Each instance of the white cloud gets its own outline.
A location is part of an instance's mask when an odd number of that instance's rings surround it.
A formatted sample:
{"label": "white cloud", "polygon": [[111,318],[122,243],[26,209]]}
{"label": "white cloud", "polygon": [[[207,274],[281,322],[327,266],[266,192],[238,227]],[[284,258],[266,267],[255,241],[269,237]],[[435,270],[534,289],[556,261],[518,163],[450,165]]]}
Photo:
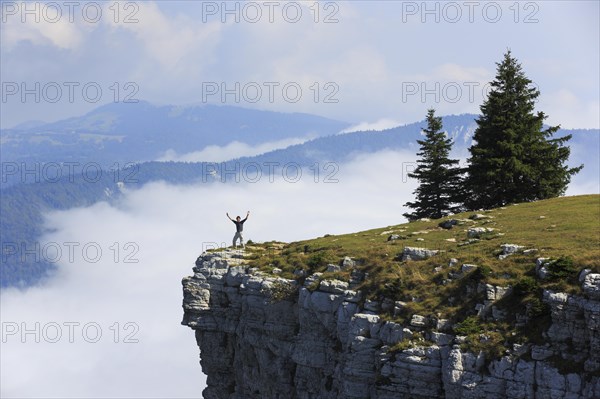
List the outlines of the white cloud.
{"label": "white cloud", "polygon": [[262,143],[254,146],[238,141],[234,141],[224,146],[212,145],[206,147],[202,150],[183,154],[178,154],[172,149],[166,151],[164,155],[159,158],[158,161],[195,162],[221,162],[247,156],[253,156],[263,154],[278,149],[282,149],[292,145],[301,144],[309,140],[310,136],[306,138],[292,138],[269,142]]}
{"label": "white cloud", "polygon": [[[188,71],[192,68],[199,68],[212,59],[212,52],[219,42],[221,31],[225,25],[218,22],[201,23],[183,14],[178,14],[174,16],[168,16],[160,9],[156,2],[137,2],[135,15],[136,23],[123,23],[120,19],[117,23],[113,18],[107,18],[105,21],[114,28],[117,28],[132,32],[144,48],[147,54],[165,70],[169,72],[179,72]],[[197,63],[198,59],[203,59],[204,63]]]}
{"label": "white cloud", "polygon": [[[69,21],[68,15],[63,15],[65,11],[62,6],[48,8],[43,2],[6,2],[2,4],[3,14],[3,20],[1,25],[2,43],[9,50],[15,48],[20,42],[27,41],[35,45],[52,45],[62,49],[73,50],[79,48],[85,41],[83,28],[80,23]],[[8,3],[13,3],[9,7]]]}
{"label": "white cloud", "polygon": [[434,73],[434,77],[437,79],[441,79],[449,81],[464,82],[474,82],[485,83],[489,81],[490,77],[490,71],[484,68],[478,67],[472,67],[460,65],[452,63],[445,63],[435,68]]}
{"label": "white cloud", "polygon": [[545,112],[549,117],[545,122],[552,125],[560,124],[562,128],[570,129],[583,127],[592,128],[600,128],[600,104],[597,100],[587,101],[582,100],[573,92],[567,89],[562,89],[555,92],[547,93],[541,93],[540,100],[536,107],[538,109]]}
{"label": "white cloud", "polygon": [[347,133],[359,131],[365,131],[372,130],[379,131],[393,128],[399,126],[401,123],[395,120],[384,118],[378,120],[374,122],[362,122],[356,125],[350,127],[341,131],[340,133]]}
{"label": "white cloud", "polygon": [[[30,334],[22,344],[19,335],[7,337],[8,341],[2,344],[1,371],[1,393],[3,397],[166,397],[200,397],[204,381],[198,361],[198,351],[192,331],[180,325],[182,293],[180,279],[191,274],[194,260],[208,243],[230,243],[234,226],[225,218],[225,212],[235,215],[251,210],[251,216],[246,225],[246,239],[291,241],[329,234],[339,234],[403,222],[403,203],[410,199],[415,185],[413,181],[403,182],[402,165],[411,166],[415,155],[401,152],[381,152],[358,158],[350,164],[344,164],[332,175],[332,170],[320,170],[316,184],[314,171],[307,169],[297,183],[288,182],[281,175],[272,183],[266,178],[257,183],[220,184],[180,187],[157,182],[129,192],[116,207],[102,202],[90,207],[52,213],[47,216],[47,226],[53,230],[44,237],[43,243],[79,242],[74,261],[70,262],[65,251],[57,274],[45,285],[24,291],[4,290],[1,295],[2,322],[25,322],[30,329],[37,321],[44,327],[52,323],[78,322],[74,343],[68,343],[67,328],[63,327],[63,338],[59,343],[35,342]],[[102,329],[102,339],[97,343],[86,343],[81,336],[81,328],[88,322],[96,322]],[[83,244],[96,242],[104,252],[97,263],[86,262],[82,255]],[[125,322],[137,323],[139,343],[123,343]],[[133,249],[125,247],[130,241],[140,249],[133,256],[139,263],[123,262]],[[116,344],[110,328],[118,321],[121,334]],[[324,183],[326,177],[338,183]]]}

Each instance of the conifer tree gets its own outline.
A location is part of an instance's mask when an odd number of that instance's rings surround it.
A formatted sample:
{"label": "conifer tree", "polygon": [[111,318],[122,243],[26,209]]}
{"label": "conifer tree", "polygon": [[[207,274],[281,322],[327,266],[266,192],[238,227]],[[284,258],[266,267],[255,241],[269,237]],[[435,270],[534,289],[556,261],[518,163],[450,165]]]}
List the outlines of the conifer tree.
{"label": "conifer tree", "polygon": [[415,220],[421,218],[440,218],[456,211],[461,184],[461,170],[457,165],[459,161],[450,159],[449,155],[452,145],[452,140],[446,136],[442,129],[442,117],[435,117],[435,109],[429,109],[427,115],[427,128],[423,130],[425,134],[425,139],[417,141],[420,146],[420,152],[416,154],[421,158],[417,162],[417,168],[407,176],[419,179],[419,186],[414,192],[416,198],[415,202],[408,202],[404,204],[415,211],[403,215],[410,220]]}
{"label": "conifer tree", "polygon": [[488,97],[480,108],[482,114],[476,121],[478,125],[473,138],[475,142],[470,148],[471,155],[467,169],[466,188],[468,192],[466,207],[472,209],[498,207],[506,204],[531,201],[554,197],[564,194],[571,177],[583,167],[569,168],[565,164],[570,154],[570,148],[563,145],[572,137],[551,138],[560,126],[544,127],[542,122],[548,117],[542,112],[534,113],[534,107],[539,91],[525,75],[520,64],[508,50],[501,63],[497,63],[497,73]]}

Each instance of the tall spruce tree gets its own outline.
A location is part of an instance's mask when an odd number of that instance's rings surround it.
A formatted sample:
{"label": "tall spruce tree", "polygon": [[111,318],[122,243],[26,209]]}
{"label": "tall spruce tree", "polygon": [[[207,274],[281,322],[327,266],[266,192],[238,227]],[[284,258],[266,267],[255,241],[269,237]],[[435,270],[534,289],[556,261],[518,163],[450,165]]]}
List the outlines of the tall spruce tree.
{"label": "tall spruce tree", "polygon": [[460,200],[459,195],[461,184],[461,169],[457,166],[459,161],[450,159],[449,154],[453,143],[442,130],[442,117],[435,117],[435,109],[429,109],[427,115],[427,128],[423,130],[425,134],[425,139],[417,141],[420,146],[420,152],[416,154],[421,158],[417,162],[417,168],[408,177],[419,179],[419,187],[413,192],[416,196],[415,202],[408,202],[404,205],[415,210],[415,212],[403,214],[410,220],[415,220],[421,218],[440,218],[458,210],[457,204]]}
{"label": "tall spruce tree", "polygon": [[509,49],[501,63],[497,63],[497,73],[488,97],[480,108],[482,114],[476,121],[478,126],[473,137],[475,142],[470,148],[471,157],[467,169],[466,188],[468,192],[466,203],[467,208],[472,209],[497,207],[510,203],[525,202],[554,197],[564,194],[571,177],[583,167],[569,168],[565,164],[570,154],[570,148],[563,145],[572,137],[551,138],[560,126],[544,128],[543,123],[547,116],[542,112],[534,113],[534,107],[539,91],[525,75],[518,61],[512,57]]}

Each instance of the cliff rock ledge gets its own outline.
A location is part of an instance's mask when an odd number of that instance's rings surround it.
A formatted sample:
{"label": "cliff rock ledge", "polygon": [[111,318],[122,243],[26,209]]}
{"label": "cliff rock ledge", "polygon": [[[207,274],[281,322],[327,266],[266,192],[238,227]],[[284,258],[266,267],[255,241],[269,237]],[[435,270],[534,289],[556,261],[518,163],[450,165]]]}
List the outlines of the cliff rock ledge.
{"label": "cliff rock ledge", "polygon": [[[207,387],[202,394],[208,399],[239,398],[411,398],[416,399],[447,398],[451,399],[487,398],[600,398],[600,297],[599,293],[600,274],[588,274],[582,284],[587,284],[582,295],[545,291],[542,299],[551,309],[551,323],[546,333],[547,340],[542,344],[517,345],[500,358],[486,359],[484,353],[473,353],[460,348],[464,338],[451,333],[443,321],[415,318],[403,326],[377,313],[378,305],[362,299],[360,292],[350,289],[348,283],[337,280],[314,280],[309,276],[300,287],[297,282],[249,268],[237,250],[203,253],[195,263],[194,275],[183,279],[184,313],[182,324],[194,329],[199,347],[202,370],[207,376]],[[565,348],[581,367],[575,369],[556,360]],[[397,345],[423,336],[422,344]]]}

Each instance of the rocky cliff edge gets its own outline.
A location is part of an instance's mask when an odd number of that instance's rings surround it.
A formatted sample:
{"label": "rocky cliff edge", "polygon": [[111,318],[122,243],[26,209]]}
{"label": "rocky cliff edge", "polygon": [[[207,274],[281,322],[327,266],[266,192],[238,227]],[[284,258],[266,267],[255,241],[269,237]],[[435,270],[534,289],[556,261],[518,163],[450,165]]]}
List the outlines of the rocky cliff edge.
{"label": "rocky cliff edge", "polygon": [[[395,305],[364,300],[360,292],[352,289],[354,283],[309,276],[301,283],[248,267],[240,251],[225,250],[202,254],[197,260],[193,276],[183,278],[184,314],[182,324],[194,328],[200,352],[200,363],[207,378],[207,388],[203,391],[204,398],[378,398],[448,399],[493,398],[600,398],[600,274],[591,273],[582,277],[583,295],[544,291],[543,300],[550,308],[551,321],[542,344],[515,345],[498,358],[488,360],[483,352],[474,353],[462,347],[465,337],[454,334],[446,321],[414,315],[404,326],[380,312],[382,307]],[[503,287],[484,287],[489,305],[502,296]],[[340,266],[353,268],[352,260],[348,259]]]}

